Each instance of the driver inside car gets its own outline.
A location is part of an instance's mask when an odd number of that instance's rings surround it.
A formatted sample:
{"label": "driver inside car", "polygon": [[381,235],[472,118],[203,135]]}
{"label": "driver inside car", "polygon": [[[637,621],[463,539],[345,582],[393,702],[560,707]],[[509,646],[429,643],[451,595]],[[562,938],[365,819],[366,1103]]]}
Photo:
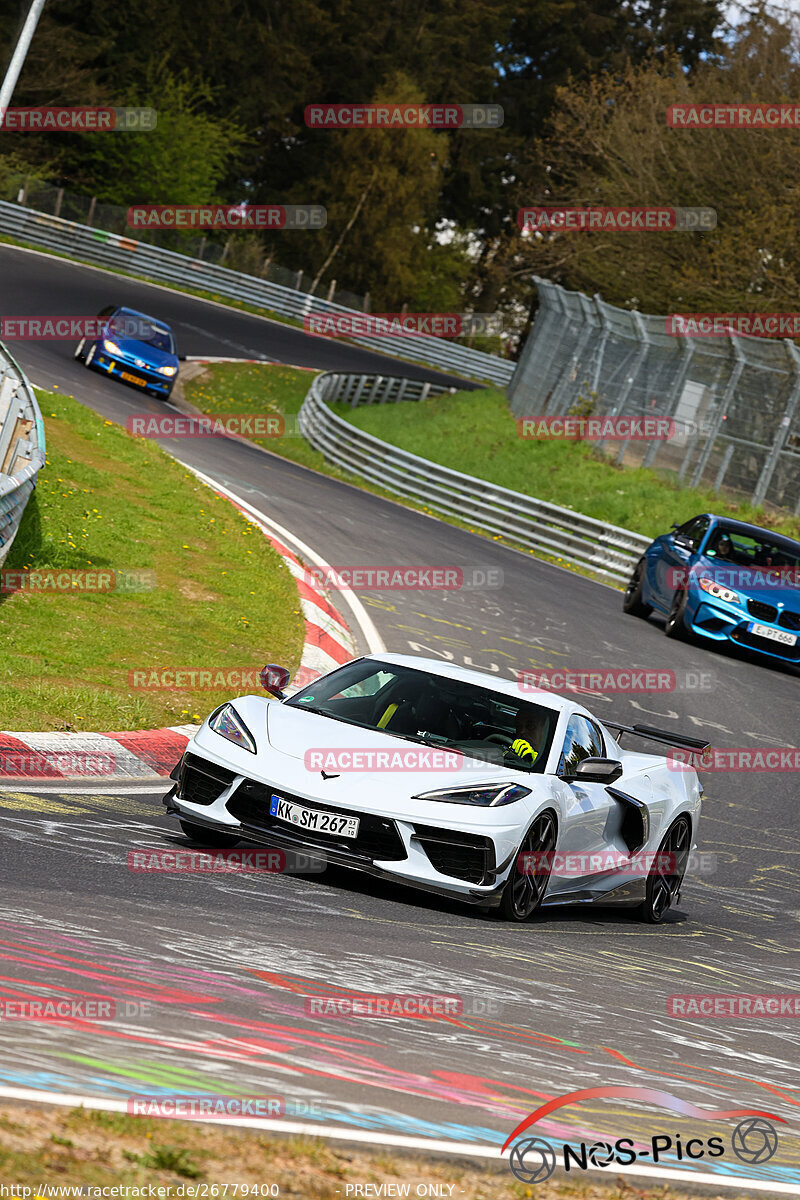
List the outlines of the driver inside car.
{"label": "driver inside car", "polygon": [[504,761],[508,765],[516,765],[531,768],[537,759],[546,735],[547,717],[542,713],[530,708],[518,710],[515,723],[515,737],[505,752]]}

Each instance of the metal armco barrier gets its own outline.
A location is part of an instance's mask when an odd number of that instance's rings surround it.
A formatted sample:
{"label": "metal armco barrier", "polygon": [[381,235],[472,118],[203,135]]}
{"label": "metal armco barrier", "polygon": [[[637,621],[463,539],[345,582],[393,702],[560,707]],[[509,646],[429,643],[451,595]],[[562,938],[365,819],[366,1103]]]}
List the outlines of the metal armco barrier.
{"label": "metal armco barrier", "polygon": [[31,386],[20,368],[0,343],[0,566],[4,562],[18,529],[25,506],[35,486],[38,473],[45,463],[45,438],[41,414]]}
{"label": "metal armco barrier", "polygon": [[[365,314],[277,284],[115,234],[33,211],[15,203],[0,201],[0,233],[93,264],[119,270],[160,282],[207,291],[254,305],[278,314],[300,320],[309,315],[335,314],[358,317]],[[394,355],[468,378],[504,385],[511,379],[515,366],[513,362],[437,338],[425,336],[392,337],[358,336],[347,340],[390,356]]]}
{"label": "metal armco barrier", "polygon": [[636,561],[652,539],[459,472],[400,449],[358,429],[329,410],[326,402],[337,401],[352,404],[417,400],[449,390],[402,378],[325,373],[315,379],[299,413],[299,429],[315,449],[346,471],[491,534],[500,535],[521,546],[558,558],[565,566],[580,567],[617,584],[627,580]]}

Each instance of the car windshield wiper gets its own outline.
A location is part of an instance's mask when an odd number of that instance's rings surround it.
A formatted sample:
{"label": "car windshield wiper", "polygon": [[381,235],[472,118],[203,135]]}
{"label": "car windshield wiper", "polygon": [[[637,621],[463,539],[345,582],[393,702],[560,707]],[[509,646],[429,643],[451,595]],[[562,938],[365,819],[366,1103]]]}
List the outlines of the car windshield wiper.
{"label": "car windshield wiper", "polygon": [[304,704],[291,704],[290,707],[317,715],[321,715],[340,722],[365,727],[361,723],[340,715],[335,714],[316,706],[308,706]]}
{"label": "car windshield wiper", "polygon": [[376,730],[376,731],[389,734],[390,736],[435,748],[450,748],[456,745],[456,743],[441,739],[432,740],[420,735],[412,734],[403,734],[387,729]]}

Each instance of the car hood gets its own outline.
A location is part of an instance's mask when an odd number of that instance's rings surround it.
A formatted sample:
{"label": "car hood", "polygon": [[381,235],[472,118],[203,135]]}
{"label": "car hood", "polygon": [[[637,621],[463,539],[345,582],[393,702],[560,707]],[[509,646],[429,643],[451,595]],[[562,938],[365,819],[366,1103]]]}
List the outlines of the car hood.
{"label": "car hood", "polygon": [[140,358],[147,362],[156,366],[170,365],[175,366],[179,363],[176,355],[159,349],[151,344],[143,342],[137,339],[121,337],[109,333],[108,340],[114,341],[120,348],[123,353]]}

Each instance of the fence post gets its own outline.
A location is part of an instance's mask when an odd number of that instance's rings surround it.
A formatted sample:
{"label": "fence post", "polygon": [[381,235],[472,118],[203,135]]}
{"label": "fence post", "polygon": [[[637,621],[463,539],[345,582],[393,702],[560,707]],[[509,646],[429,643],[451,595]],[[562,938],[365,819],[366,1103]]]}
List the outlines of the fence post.
{"label": "fence post", "polygon": [[332,279],[329,287],[326,299],[328,303],[332,302],[335,293],[336,285],[336,279]]}
{"label": "fence post", "polygon": [[610,328],[602,299],[599,293],[595,293],[593,297],[594,306],[600,318],[601,340],[598,348],[594,374],[590,389],[592,393],[596,393],[598,389],[605,351],[610,335]]}
{"label": "fence post", "polygon": [[719,408],[716,414],[704,447],[699,459],[690,483],[691,488],[699,486],[714,447],[716,439],[742,373],[746,362],[745,355],[738,343],[738,339],[734,335],[730,341],[737,360],[728,382]]}
{"label": "fence post", "polygon": [[734,453],[734,446],[731,442],[726,448],[719,468],[713,484],[713,491],[718,492],[721,488],[724,478]]}
{"label": "fence post", "polygon": [[54,213],[53,215],[57,218],[60,216],[64,194],[64,187],[58,189]]}
{"label": "fence post", "polygon": [[784,414],[779,424],[772,447],[769,452],[751,500],[755,507],[763,503],[785,442],[786,435],[791,425],[800,397],[800,350],[787,338],[784,343],[794,369],[794,381]]}
{"label": "fence post", "polygon": [[[695,341],[691,338],[687,338],[682,362],[678,370],[667,405],[670,417],[674,416],[678,408],[686,380],[695,352]],[[642,462],[642,467],[651,467],[655,460],[659,449],[663,443],[661,439],[654,439],[649,444]]]}

